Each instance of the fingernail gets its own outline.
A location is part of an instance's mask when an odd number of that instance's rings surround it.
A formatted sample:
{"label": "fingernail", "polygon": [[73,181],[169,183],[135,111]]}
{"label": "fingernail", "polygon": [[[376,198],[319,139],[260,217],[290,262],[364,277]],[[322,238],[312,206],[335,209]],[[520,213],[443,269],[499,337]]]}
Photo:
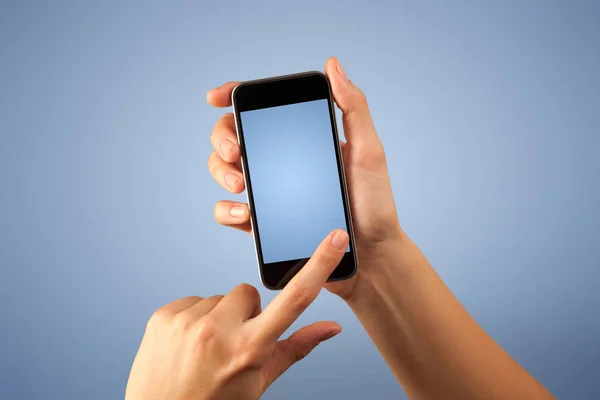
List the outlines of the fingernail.
{"label": "fingernail", "polygon": [[220,142],[219,149],[220,151],[223,156],[227,156],[231,150],[234,145],[230,140],[226,139]]}
{"label": "fingernail", "polygon": [[341,77],[344,81],[348,81],[347,75],[346,75],[344,70],[341,64],[337,58],[336,59],[336,67],[337,71]]}
{"label": "fingernail", "polygon": [[342,331],[338,330],[335,330],[329,332],[323,336],[321,338],[319,341],[322,342],[332,338],[337,335]]}
{"label": "fingernail", "polygon": [[246,211],[244,207],[237,206],[233,206],[230,210],[230,215],[237,218],[243,218],[245,215]]}
{"label": "fingernail", "polygon": [[226,184],[231,188],[234,188],[239,178],[236,174],[230,172],[226,174],[224,179],[225,179]]}
{"label": "fingernail", "polygon": [[349,239],[349,238],[348,234],[344,231],[342,230],[338,230],[334,235],[332,239],[331,238],[331,243],[333,247],[339,250],[343,250],[347,247]]}

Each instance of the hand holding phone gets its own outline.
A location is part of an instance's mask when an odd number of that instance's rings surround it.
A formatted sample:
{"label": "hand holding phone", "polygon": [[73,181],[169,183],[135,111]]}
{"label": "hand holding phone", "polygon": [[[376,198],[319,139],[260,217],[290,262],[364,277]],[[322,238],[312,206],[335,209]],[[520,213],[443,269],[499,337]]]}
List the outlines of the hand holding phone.
{"label": "hand holding phone", "polygon": [[[395,261],[390,258],[403,235],[399,222],[387,170],[385,153],[372,121],[365,95],[347,77],[337,59],[330,57],[325,66],[325,72],[329,80],[335,104],[341,111],[346,143],[341,143],[343,166],[352,218],[352,230],[359,265],[357,274],[352,278],[326,284],[327,289],[347,300],[371,295],[372,288],[368,282],[387,265],[391,265]],[[246,188],[242,166],[241,147],[236,132],[235,119],[232,113],[225,113],[217,122],[209,136],[214,149],[208,160],[208,167],[216,182],[231,193],[242,193]],[[252,234],[252,230],[249,204],[227,200],[221,200],[215,205],[214,216],[219,223]],[[207,92],[207,102],[216,107],[230,107],[232,103],[232,92],[241,82],[231,81]],[[275,182],[271,181],[273,191],[284,190]],[[307,157],[303,165],[314,162],[313,158]],[[326,137],[333,137],[333,133],[327,132]],[[259,229],[261,216],[257,215]],[[281,169],[276,165],[274,171]]]}
{"label": "hand holding phone", "polygon": [[249,285],[238,285],[227,296],[215,296],[204,299],[196,296],[180,299],[161,308],[150,319],[141,345],[133,365],[127,386],[126,400],[166,399],[184,398],[192,400],[211,399],[229,399],[258,400],[266,389],[293,364],[307,355],[320,343],[338,334],[342,329],[336,322],[322,321],[301,328],[285,340],[279,341],[280,337],[315,299],[335,267],[343,257],[348,244],[348,234],[340,229],[329,234],[321,243],[310,260],[277,297],[261,312],[260,296],[255,288]]}
{"label": "hand holding phone", "polygon": [[[347,77],[337,59],[330,57],[325,66],[325,71],[330,80],[334,99],[343,114],[344,132],[347,142],[342,151],[352,212],[360,269],[353,278],[325,284],[326,288],[346,300],[408,394],[415,397],[436,398],[453,392],[457,398],[486,398],[495,396],[504,398],[553,399],[552,395],[503,351],[472,319],[435,272],[419,249],[401,229],[397,215],[386,164],[386,157],[371,118],[365,95]],[[240,154],[232,114],[226,114],[215,126],[211,140],[216,149],[208,163],[214,179],[231,192],[238,193],[244,189],[243,180],[239,179],[233,187],[226,182],[233,177],[241,178]],[[219,223],[251,233],[248,204],[223,200],[215,205],[215,218]],[[207,96],[208,103],[217,107],[231,106],[231,92],[238,82],[231,82],[210,91]],[[219,146],[224,143],[230,151],[225,153]],[[461,365],[460,374],[456,374],[456,365]],[[402,132],[389,132],[396,136]]]}

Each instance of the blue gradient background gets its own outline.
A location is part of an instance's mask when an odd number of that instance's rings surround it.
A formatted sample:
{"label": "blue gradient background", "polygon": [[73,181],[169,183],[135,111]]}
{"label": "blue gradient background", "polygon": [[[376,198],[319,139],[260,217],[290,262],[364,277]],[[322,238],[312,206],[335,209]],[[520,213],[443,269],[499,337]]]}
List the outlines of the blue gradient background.
{"label": "blue gradient background", "polygon": [[339,228],[347,230],[342,194],[330,119],[328,99],[243,112],[240,113],[256,215],[262,251],[263,262],[270,263],[310,257],[321,241],[333,230]]}
{"label": "blue gradient background", "polygon": [[[242,281],[260,286],[250,237],[215,224],[211,212],[217,199],[233,198],[212,181],[206,167],[212,126],[225,110],[210,109],[203,98],[208,89],[228,80],[256,78],[321,68],[327,56],[338,55],[351,79],[368,94],[375,123],[388,154],[389,169],[402,224],[468,310],[503,347],[561,399],[600,399],[599,245],[600,205],[600,3],[591,1],[380,2],[375,0],[356,4],[318,1],[288,2],[79,2],[0,1],[0,399],[115,399],[123,396],[128,373],[148,316],[158,307],[181,296],[223,294]],[[324,292],[294,327],[320,319],[336,319],[345,332],[323,345],[273,385],[265,399],[397,399],[405,396],[355,318],[341,300]],[[275,295],[261,288],[265,304]]]}

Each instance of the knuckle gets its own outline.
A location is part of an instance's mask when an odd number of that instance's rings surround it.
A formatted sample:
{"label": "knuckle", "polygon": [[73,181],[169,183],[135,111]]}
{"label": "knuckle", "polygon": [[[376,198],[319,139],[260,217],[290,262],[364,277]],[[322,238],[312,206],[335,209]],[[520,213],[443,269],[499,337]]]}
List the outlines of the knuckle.
{"label": "knuckle", "polygon": [[218,303],[219,302],[226,296],[223,295],[215,295],[211,297],[216,300],[214,301]]}
{"label": "knuckle", "polygon": [[233,121],[233,114],[229,112],[223,115],[217,122],[214,127],[212,132],[211,137],[216,138],[224,130],[229,129],[230,126]]}
{"label": "knuckle", "polygon": [[203,300],[203,297],[195,295],[193,296],[189,296],[185,299],[187,300],[191,300],[195,302],[198,302]]}
{"label": "knuckle", "polygon": [[328,269],[332,267],[333,267],[336,262],[336,258],[328,253],[321,256],[318,261],[324,268]]}
{"label": "knuckle", "polygon": [[197,338],[200,342],[205,343],[213,340],[217,335],[217,322],[214,317],[205,316],[202,320],[198,327],[197,334]]}
{"label": "knuckle", "polygon": [[185,313],[181,313],[179,314],[178,314],[173,317],[173,321],[174,329],[177,331],[188,331],[195,321],[191,318]]}
{"label": "knuckle", "polygon": [[234,116],[232,112],[228,112],[223,115],[222,120],[230,126],[230,124],[234,122]]}
{"label": "knuckle", "polygon": [[260,297],[258,290],[253,286],[244,282],[236,287],[237,290],[241,292],[244,297],[248,298],[255,299]]}
{"label": "knuckle", "polygon": [[171,321],[175,317],[175,313],[165,307],[161,307],[152,314],[149,319],[147,323],[148,327],[161,327],[165,325]]}
{"label": "knuckle", "polygon": [[291,291],[290,304],[294,311],[298,312],[302,312],[309,306],[312,301],[311,292],[307,286],[301,285],[294,285]]}

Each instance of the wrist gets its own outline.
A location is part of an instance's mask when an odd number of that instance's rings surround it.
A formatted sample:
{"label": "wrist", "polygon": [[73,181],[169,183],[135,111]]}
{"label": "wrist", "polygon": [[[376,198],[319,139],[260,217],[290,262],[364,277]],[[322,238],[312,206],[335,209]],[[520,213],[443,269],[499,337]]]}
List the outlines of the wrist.
{"label": "wrist", "polygon": [[372,306],[374,302],[379,302],[390,295],[399,296],[404,292],[403,287],[413,285],[431,270],[429,263],[425,257],[414,243],[400,228],[398,233],[393,239],[368,249],[362,249],[368,254],[361,254],[360,258],[368,265],[359,265],[355,287],[351,296],[345,299],[348,305],[355,311]]}

